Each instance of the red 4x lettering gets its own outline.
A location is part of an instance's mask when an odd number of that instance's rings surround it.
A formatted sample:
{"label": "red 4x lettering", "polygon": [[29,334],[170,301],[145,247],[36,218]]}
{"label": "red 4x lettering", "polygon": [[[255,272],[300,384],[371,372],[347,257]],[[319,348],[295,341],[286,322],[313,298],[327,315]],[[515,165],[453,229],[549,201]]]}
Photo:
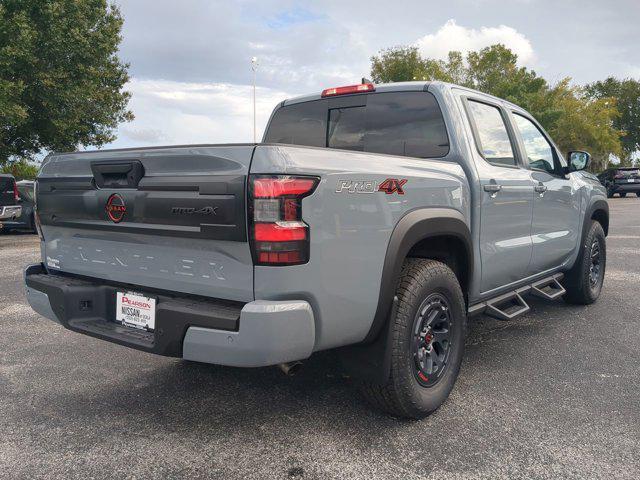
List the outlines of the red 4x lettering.
{"label": "red 4x lettering", "polygon": [[386,194],[392,194],[396,192],[400,195],[404,195],[404,191],[402,187],[407,183],[407,179],[386,179],[379,187],[378,191],[384,192]]}

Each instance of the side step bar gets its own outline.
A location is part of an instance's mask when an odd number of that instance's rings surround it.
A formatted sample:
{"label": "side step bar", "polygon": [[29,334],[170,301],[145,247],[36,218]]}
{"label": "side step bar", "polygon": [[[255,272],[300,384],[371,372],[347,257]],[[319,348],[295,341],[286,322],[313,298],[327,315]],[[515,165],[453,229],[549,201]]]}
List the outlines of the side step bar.
{"label": "side step bar", "polygon": [[468,312],[469,316],[475,316],[480,314],[484,314],[500,320],[508,321],[530,311],[530,307],[523,298],[524,295],[529,294],[547,300],[554,300],[560,298],[566,291],[559,282],[564,276],[561,272],[554,275],[524,286],[513,291],[506,293],[469,307]]}
{"label": "side step bar", "polygon": [[560,297],[566,293],[566,291],[559,281],[562,277],[555,276],[550,279],[544,279],[531,285],[531,294],[540,298],[548,300],[554,300]]}

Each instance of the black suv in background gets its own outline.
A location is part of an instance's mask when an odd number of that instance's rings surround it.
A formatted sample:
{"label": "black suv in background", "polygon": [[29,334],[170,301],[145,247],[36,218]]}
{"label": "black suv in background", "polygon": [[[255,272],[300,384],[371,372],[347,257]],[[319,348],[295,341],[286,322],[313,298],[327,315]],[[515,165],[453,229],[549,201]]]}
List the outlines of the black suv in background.
{"label": "black suv in background", "polygon": [[27,230],[36,233],[35,219],[34,215],[35,197],[34,191],[35,183],[34,181],[24,180],[16,183],[18,193],[19,197],[18,201],[21,208],[21,213],[17,217],[7,220],[0,220],[0,230],[6,232],[10,230]]}
{"label": "black suv in background", "polygon": [[625,197],[627,193],[634,193],[640,198],[640,168],[636,167],[621,168],[607,169],[597,177],[606,189],[608,198],[612,198],[616,192],[622,197]]}
{"label": "black suv in background", "polygon": [[21,216],[22,208],[20,204],[20,197],[15,179],[12,175],[4,174],[0,174],[0,228],[1,230],[5,222],[15,221]]}

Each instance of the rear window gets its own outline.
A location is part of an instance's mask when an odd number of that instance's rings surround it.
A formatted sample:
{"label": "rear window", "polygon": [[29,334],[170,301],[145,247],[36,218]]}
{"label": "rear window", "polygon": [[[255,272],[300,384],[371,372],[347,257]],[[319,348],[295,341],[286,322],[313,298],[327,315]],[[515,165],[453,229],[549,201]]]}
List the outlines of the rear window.
{"label": "rear window", "polygon": [[296,104],[278,109],[275,114],[270,123],[265,137],[265,141],[271,143],[279,143],[321,147],[326,147],[326,137],[327,119],[326,102],[322,101],[316,101]]}
{"label": "rear window", "polygon": [[9,191],[13,192],[13,188],[14,180],[12,177],[0,177],[0,193],[3,193]]}
{"label": "rear window", "polygon": [[266,142],[328,147],[369,152],[426,158],[441,157],[447,155],[449,148],[448,137],[440,108],[432,94],[425,92],[391,92],[367,95],[366,105],[332,108],[329,101],[321,100],[297,104],[281,108],[275,113],[265,137]]}

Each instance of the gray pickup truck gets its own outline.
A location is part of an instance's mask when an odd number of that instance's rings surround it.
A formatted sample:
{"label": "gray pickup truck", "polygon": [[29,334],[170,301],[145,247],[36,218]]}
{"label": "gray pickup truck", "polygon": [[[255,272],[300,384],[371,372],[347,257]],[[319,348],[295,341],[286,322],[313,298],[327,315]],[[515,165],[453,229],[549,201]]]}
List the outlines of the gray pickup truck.
{"label": "gray pickup truck", "polygon": [[461,366],[467,318],[483,313],[508,321],[529,310],[526,295],[583,304],[595,302],[603,285],[609,212],[604,188],[586,169],[590,158],[586,152],[569,152],[566,159],[532,116],[514,104],[458,86],[436,82],[415,82],[384,85],[365,83],[283,101],[272,113],[262,144],[198,145],[53,154],[46,158],[37,179],[37,214],[42,260],[24,271],[28,300],[35,311],[70,330],[148,352],[200,362],[243,367],[290,365],[318,351],[332,349],[373,404],[397,416],[419,418],[435,410],[449,395]]}

